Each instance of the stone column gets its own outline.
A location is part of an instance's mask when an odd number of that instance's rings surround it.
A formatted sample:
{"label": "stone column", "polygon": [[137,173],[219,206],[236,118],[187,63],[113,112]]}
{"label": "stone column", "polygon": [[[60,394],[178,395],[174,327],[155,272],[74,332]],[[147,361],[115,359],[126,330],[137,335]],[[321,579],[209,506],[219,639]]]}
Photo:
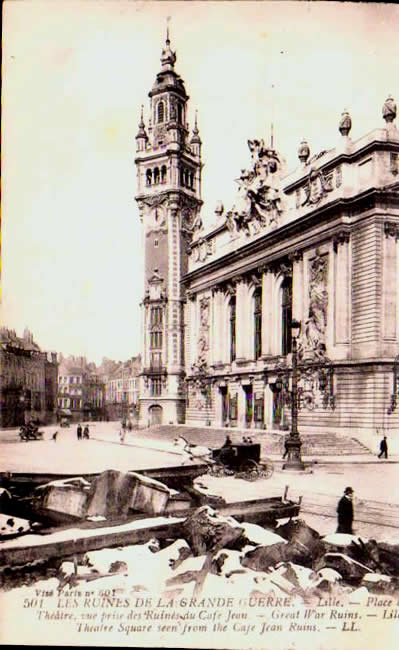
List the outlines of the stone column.
{"label": "stone column", "polygon": [[272,354],[272,337],[273,311],[273,274],[265,267],[262,271],[262,356],[267,356]]}
{"label": "stone column", "polygon": [[219,306],[220,302],[220,290],[215,286],[212,290],[211,310],[209,342],[210,348],[210,358],[209,363],[214,364],[221,361],[220,340],[220,310]]}
{"label": "stone column", "polygon": [[243,387],[240,383],[238,386],[238,392],[237,409],[238,413],[237,428],[246,428],[245,412],[246,402],[246,395]]}
{"label": "stone column", "polygon": [[385,235],[383,239],[383,252],[382,256],[383,260],[382,295],[382,335],[384,340],[389,341],[396,341],[397,337],[397,273],[397,240],[399,236],[399,225],[385,222],[384,227]]}
{"label": "stone column", "polygon": [[303,261],[303,257],[302,252],[296,252],[289,256],[293,266],[292,271],[292,317],[302,322],[302,326],[304,326],[305,309],[304,302],[304,284]]}
{"label": "stone column", "polygon": [[246,288],[242,277],[238,277],[235,279],[236,285],[236,360],[241,360],[245,359],[245,347],[246,325],[246,303],[245,299],[246,295]]}
{"label": "stone column", "polygon": [[349,233],[343,232],[337,235],[333,240],[334,256],[334,284],[333,288],[334,302],[334,314],[333,318],[334,326],[334,334],[333,341],[335,345],[345,344],[349,344],[350,340],[350,284]]}

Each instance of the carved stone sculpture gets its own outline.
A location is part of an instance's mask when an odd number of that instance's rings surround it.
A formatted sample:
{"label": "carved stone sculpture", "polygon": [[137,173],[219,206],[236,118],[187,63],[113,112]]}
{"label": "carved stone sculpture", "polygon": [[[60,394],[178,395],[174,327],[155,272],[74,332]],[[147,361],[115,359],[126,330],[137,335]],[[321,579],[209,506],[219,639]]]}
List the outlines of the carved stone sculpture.
{"label": "carved stone sculpture", "polygon": [[242,231],[248,235],[255,234],[265,228],[272,228],[278,225],[280,216],[283,210],[280,189],[279,174],[282,165],[278,154],[272,149],[266,147],[263,140],[249,140],[248,145],[251,153],[252,163],[252,170],[242,169],[240,177],[236,181],[239,187],[234,205],[226,215],[226,224],[232,235]]}
{"label": "carved stone sculpture", "polygon": [[320,359],[325,355],[326,345],[325,340],[327,320],[328,294],[327,287],[328,259],[326,255],[321,255],[318,250],[314,259],[310,262],[309,273],[309,302],[308,317],[305,323],[304,333],[301,338],[300,347],[300,357],[307,359]]}

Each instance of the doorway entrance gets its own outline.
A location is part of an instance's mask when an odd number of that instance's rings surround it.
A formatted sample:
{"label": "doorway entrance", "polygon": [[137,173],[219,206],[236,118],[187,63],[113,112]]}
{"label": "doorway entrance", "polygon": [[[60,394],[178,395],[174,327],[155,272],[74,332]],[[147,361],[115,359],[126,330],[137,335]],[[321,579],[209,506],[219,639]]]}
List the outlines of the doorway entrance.
{"label": "doorway entrance", "polygon": [[150,420],[151,426],[158,425],[162,424],[162,407],[158,405],[153,405],[155,406],[151,406],[149,410],[150,414]]}

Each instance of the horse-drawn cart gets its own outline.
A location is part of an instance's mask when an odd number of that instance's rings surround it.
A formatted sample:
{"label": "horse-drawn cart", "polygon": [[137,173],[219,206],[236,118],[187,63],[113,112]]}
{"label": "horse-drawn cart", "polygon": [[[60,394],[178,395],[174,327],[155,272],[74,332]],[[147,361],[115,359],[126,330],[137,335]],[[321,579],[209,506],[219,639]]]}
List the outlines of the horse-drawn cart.
{"label": "horse-drawn cart", "polygon": [[261,458],[261,445],[258,443],[244,443],[227,445],[217,449],[212,450],[212,462],[209,467],[209,473],[214,476],[235,475],[236,477],[248,480],[255,480],[259,478],[269,478],[273,475],[274,467],[272,461],[266,457]]}

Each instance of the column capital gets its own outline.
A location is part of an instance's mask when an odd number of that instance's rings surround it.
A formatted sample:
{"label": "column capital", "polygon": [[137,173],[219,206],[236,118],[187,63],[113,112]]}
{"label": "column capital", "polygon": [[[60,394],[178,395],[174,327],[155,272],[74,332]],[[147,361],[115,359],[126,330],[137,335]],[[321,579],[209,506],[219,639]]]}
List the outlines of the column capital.
{"label": "column capital", "polygon": [[384,229],[385,237],[394,237],[397,241],[399,238],[399,223],[391,221],[385,221],[384,224]]}
{"label": "column capital", "polygon": [[339,245],[341,245],[345,243],[349,243],[350,239],[350,232],[346,230],[340,230],[333,238],[333,242],[334,252],[337,252]]}
{"label": "column capital", "polygon": [[292,263],[301,261],[303,258],[303,251],[296,250],[296,251],[291,252],[288,256],[289,261]]}

